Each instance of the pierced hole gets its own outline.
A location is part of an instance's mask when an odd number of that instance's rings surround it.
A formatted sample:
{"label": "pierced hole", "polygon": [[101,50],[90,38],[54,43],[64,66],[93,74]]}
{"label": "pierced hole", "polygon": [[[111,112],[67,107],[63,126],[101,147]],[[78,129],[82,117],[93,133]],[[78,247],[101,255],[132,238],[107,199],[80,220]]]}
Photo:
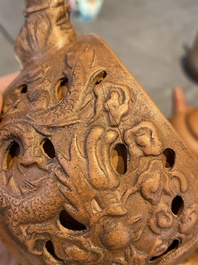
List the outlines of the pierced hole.
{"label": "pierced hole", "polygon": [[8,149],[7,162],[7,169],[10,169],[16,161],[16,160],[20,153],[20,146],[17,142],[13,141],[9,147]]}
{"label": "pierced hole", "polygon": [[86,230],[86,227],[81,223],[80,223],[73,218],[64,210],[62,211],[61,212],[59,218],[60,219],[60,223],[66,228],[70,230],[79,231]]}
{"label": "pierced hole", "polygon": [[55,151],[54,147],[52,143],[49,139],[44,139],[42,142],[42,147],[44,152],[48,157],[53,158],[55,157]]}
{"label": "pierced hole", "polygon": [[175,154],[174,150],[173,150],[169,148],[165,149],[163,153],[164,163],[166,168],[172,168],[174,166],[175,160]]}
{"label": "pierced hole", "polygon": [[58,81],[56,86],[57,96],[59,102],[67,95],[68,91],[68,80],[67,78],[63,78]]}
{"label": "pierced hole", "polygon": [[172,243],[164,253],[158,256],[154,257],[151,258],[150,261],[155,261],[155,262],[159,260],[162,260],[164,257],[166,255],[170,252],[177,249],[178,248],[180,243],[178,239],[174,239]]}
{"label": "pierced hole", "polygon": [[173,213],[174,214],[179,216],[182,212],[184,208],[184,202],[182,197],[180,196],[176,196],[173,200],[172,202],[171,209]]}
{"label": "pierced hole", "polygon": [[126,173],[127,169],[127,162],[128,154],[126,146],[123,144],[117,144],[113,150],[112,155],[112,164],[115,169],[119,174],[124,175]]}
{"label": "pierced hole", "polygon": [[107,75],[106,71],[103,71],[96,77],[95,81],[96,79],[95,83],[96,85],[101,83],[105,78]]}
{"label": "pierced hole", "polygon": [[56,256],[53,244],[51,240],[48,240],[45,245],[45,246],[47,250],[54,258],[58,259],[58,257]]}
{"label": "pierced hole", "polygon": [[27,93],[28,89],[27,85],[23,84],[25,85],[21,85],[21,86],[17,88],[17,91],[24,94]]}

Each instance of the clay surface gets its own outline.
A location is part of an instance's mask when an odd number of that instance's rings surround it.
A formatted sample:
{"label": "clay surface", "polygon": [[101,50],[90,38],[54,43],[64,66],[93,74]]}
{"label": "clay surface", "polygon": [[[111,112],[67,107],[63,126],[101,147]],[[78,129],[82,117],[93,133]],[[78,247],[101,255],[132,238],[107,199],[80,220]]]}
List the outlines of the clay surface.
{"label": "clay surface", "polygon": [[16,41],[16,53],[23,67],[20,75],[6,90],[0,126],[0,237],[10,251],[22,265],[61,265],[65,264],[123,265],[177,264],[187,257],[197,246],[198,240],[197,230],[198,206],[197,180],[198,164],[165,118],[133,77],[103,41],[95,35],[78,36],[69,22],[68,5],[62,0],[39,1],[33,0],[26,0],[25,23]]}
{"label": "clay surface", "polygon": [[189,256],[191,257],[188,257],[185,261],[180,264],[181,265],[194,265],[198,264],[198,251],[194,252],[194,253]]}

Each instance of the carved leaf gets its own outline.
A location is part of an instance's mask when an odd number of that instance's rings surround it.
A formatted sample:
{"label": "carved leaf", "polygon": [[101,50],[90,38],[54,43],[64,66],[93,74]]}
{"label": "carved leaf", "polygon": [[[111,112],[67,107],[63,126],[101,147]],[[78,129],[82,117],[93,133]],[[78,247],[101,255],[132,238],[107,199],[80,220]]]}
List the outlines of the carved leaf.
{"label": "carved leaf", "polygon": [[109,117],[112,125],[116,125],[120,124],[121,119],[127,112],[129,107],[127,103],[128,103],[129,99],[129,98],[126,100],[121,99],[121,96],[119,92],[117,91],[114,91],[110,92],[110,99],[107,100],[104,105],[105,106],[105,110],[110,113]]}
{"label": "carved leaf", "polygon": [[131,240],[134,242],[139,240],[142,235],[145,225],[142,218],[142,215],[140,215],[135,217],[134,217],[128,220],[127,223],[128,224],[131,226],[132,235],[131,236]]}
{"label": "carved leaf", "polygon": [[162,255],[168,248],[168,244],[163,242],[161,239],[156,238],[156,240],[154,242],[153,247],[150,252],[150,255],[156,257]]}
{"label": "carved leaf", "polygon": [[160,203],[156,211],[154,211],[152,215],[150,220],[149,221],[149,227],[152,231],[153,232],[158,235],[164,232],[164,229],[171,229],[171,228],[173,225],[174,219],[169,206],[163,203]]}
{"label": "carved leaf", "polygon": [[181,172],[177,171],[174,171],[171,173],[173,177],[172,177],[169,186],[170,184],[170,190],[171,188],[171,181],[177,180],[179,185],[178,190],[184,193],[185,192],[188,190],[188,183],[186,178]]}
{"label": "carved leaf", "polygon": [[194,228],[197,223],[198,219],[198,204],[193,204],[193,205],[186,209],[183,214],[181,219],[180,228],[181,233],[188,234],[190,234]]}
{"label": "carved leaf", "polygon": [[115,126],[119,125],[122,119],[122,117],[126,115],[128,111],[129,107],[129,103],[131,99],[130,89],[126,86],[114,84],[110,82],[102,82],[101,84],[97,85],[94,89],[94,91],[98,99],[96,103],[96,108],[98,113],[100,113],[100,111],[105,110],[108,114],[109,121],[111,126]]}
{"label": "carved leaf", "polygon": [[154,178],[150,179],[149,179],[142,184],[141,193],[144,198],[148,200],[153,204],[157,204],[159,202],[161,193],[162,192],[161,183],[161,176],[159,171],[158,173],[156,173]]}
{"label": "carved leaf", "polygon": [[129,145],[133,156],[133,154],[137,156],[137,155],[140,156],[144,155],[148,156],[150,155],[157,156],[161,154],[162,145],[159,139],[159,137],[156,130],[154,126],[151,122],[144,121],[130,129],[125,132],[125,140],[128,145]]}
{"label": "carved leaf", "polygon": [[167,179],[163,177],[165,173],[163,172],[162,163],[160,160],[154,160],[150,162],[150,163],[147,170],[141,174],[140,175],[136,185],[136,187],[139,187],[141,192],[142,196],[153,204],[157,204],[160,200],[163,189],[163,185],[167,186],[166,185],[166,183]]}

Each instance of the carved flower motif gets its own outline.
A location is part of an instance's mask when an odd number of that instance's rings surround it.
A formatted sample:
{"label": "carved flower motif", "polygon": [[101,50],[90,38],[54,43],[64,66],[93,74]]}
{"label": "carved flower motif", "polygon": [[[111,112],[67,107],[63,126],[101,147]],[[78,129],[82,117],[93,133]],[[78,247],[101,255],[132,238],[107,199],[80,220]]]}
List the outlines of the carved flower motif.
{"label": "carved flower motif", "polygon": [[167,192],[169,191],[169,187],[168,184],[169,180],[168,175],[164,172],[163,167],[161,160],[154,160],[152,161],[151,161],[147,170],[141,174],[136,185],[139,186],[140,191],[143,198],[149,201],[153,204],[158,204],[161,198],[161,195],[163,190]]}
{"label": "carved flower motif", "polygon": [[169,205],[162,203],[160,203],[156,211],[154,213],[149,222],[149,226],[152,231],[156,234],[161,234],[163,229],[167,229],[171,227],[172,227],[174,219]]}
{"label": "carved flower motif", "polygon": [[125,132],[125,142],[130,146],[130,150],[132,154],[139,157],[144,155],[147,156],[151,155],[155,156],[160,155],[162,149],[160,140],[156,130],[154,126],[151,122],[144,121],[130,129]]}
{"label": "carved flower motif", "polygon": [[108,118],[111,126],[115,126],[119,125],[121,121],[123,116],[127,114],[129,108],[129,104],[131,97],[129,88],[126,86],[120,85],[116,85],[110,82],[103,82],[103,84],[97,86],[94,90],[95,93],[98,98],[97,105],[97,111],[104,109],[108,114]]}

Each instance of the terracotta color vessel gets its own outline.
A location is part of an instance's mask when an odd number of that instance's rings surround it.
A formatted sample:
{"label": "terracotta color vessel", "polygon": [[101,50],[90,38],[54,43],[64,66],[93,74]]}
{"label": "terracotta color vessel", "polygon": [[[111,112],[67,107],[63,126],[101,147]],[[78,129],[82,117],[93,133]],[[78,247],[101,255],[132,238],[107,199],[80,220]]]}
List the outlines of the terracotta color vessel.
{"label": "terracotta color vessel", "polygon": [[186,102],[182,89],[178,87],[174,90],[173,99],[173,113],[170,121],[189,148],[194,154],[198,160],[198,107],[189,107]]}
{"label": "terracotta color vessel", "polygon": [[124,265],[176,264],[186,257],[197,247],[198,241],[197,229],[198,207],[197,179],[198,165],[195,160],[164,117],[132,76],[103,41],[95,35],[77,36],[69,21],[68,7],[64,0],[26,0],[25,24],[16,42],[16,52],[23,67],[20,75],[6,90],[0,129],[0,236],[2,241],[22,265],[60,265],[64,264]]}
{"label": "terracotta color vessel", "polygon": [[[170,121],[189,148],[194,154],[197,159],[198,159],[198,107],[191,107],[187,104],[182,88],[178,87],[176,87],[173,92],[173,112]],[[191,255],[182,265],[194,265],[198,264],[198,251],[197,251]]]}

